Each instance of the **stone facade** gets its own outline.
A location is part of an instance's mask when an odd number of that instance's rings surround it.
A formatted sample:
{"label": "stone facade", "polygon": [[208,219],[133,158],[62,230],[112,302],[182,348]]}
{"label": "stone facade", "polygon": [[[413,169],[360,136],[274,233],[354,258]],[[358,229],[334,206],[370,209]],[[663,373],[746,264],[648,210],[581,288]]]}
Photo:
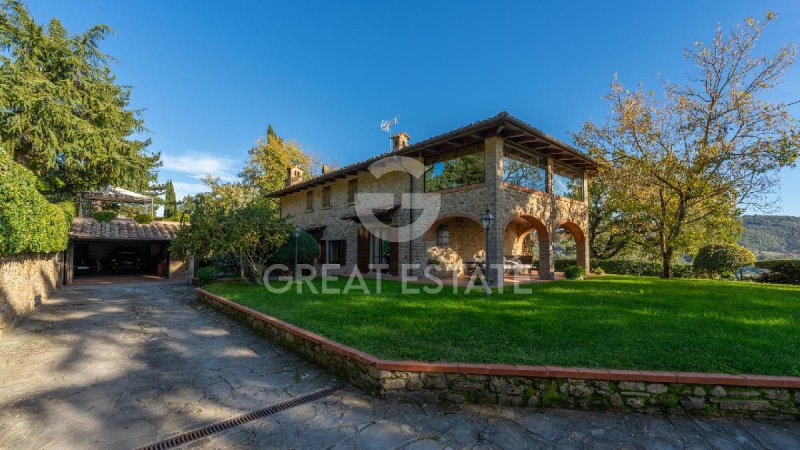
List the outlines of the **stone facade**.
{"label": "stone facade", "polygon": [[[357,179],[359,193],[395,193],[395,204],[400,204],[400,194],[405,193],[439,197],[441,206],[436,220],[424,230],[419,230],[422,236],[408,242],[400,242],[397,247],[399,264],[419,264],[421,270],[432,260],[437,260],[449,269],[460,271],[463,260],[484,259],[486,235],[478,220],[488,208],[497,219],[488,231],[488,258],[491,265],[498,267],[503,264],[504,256],[520,254],[522,239],[535,229],[539,243],[539,255],[540,277],[547,279],[555,278],[552,257],[552,238],[559,228],[567,229],[575,239],[579,265],[589,269],[589,253],[584,231],[588,225],[587,193],[588,173],[582,170],[584,201],[552,195],[552,158],[548,159],[548,192],[530,190],[503,183],[503,156],[508,144],[502,137],[487,137],[478,147],[484,154],[484,182],[430,193],[424,193],[424,180],[405,173],[393,172],[376,179],[368,170],[357,170],[309,188],[279,196],[281,215],[304,229],[317,229],[324,226],[320,240],[346,240],[347,255],[343,268],[346,273],[356,265],[358,253],[358,232],[360,224],[342,217],[353,216],[358,205],[348,202],[348,180]],[[394,226],[414,223],[418,214],[408,210],[398,209],[391,215],[389,224]],[[451,243],[446,246],[437,245],[436,228],[447,223],[451,234]],[[322,190],[330,187],[331,198],[330,207],[322,207]],[[307,194],[312,191],[313,210],[306,209]],[[414,157],[416,161],[424,162],[423,157]]]}
{"label": "stone facade", "polygon": [[672,372],[657,372],[485,364],[437,363],[381,360],[358,350],[336,343],[316,334],[199,289],[198,298],[212,307],[241,321],[270,340],[295,352],[376,397],[394,401],[418,403],[477,403],[540,407],[550,407],[676,414],[693,414],[800,420],[800,378]]}
{"label": "stone facade", "polygon": [[0,257],[0,335],[12,327],[15,322],[31,312],[40,304],[48,298],[52,292],[61,284],[62,262],[60,253],[46,254],[20,255]]}
{"label": "stone facade", "polygon": [[[297,192],[280,198],[281,216],[304,229],[315,229],[325,226],[319,240],[346,240],[346,251],[345,262],[342,266],[342,272],[349,273],[356,265],[358,257],[358,230],[361,225],[351,220],[342,219],[342,217],[354,216],[358,203],[348,201],[348,181],[357,179],[358,193],[408,192],[410,180],[408,174],[398,173],[389,173],[378,180],[368,172],[362,171],[342,179],[338,179],[324,185],[310,189],[313,197],[313,205],[311,210],[306,210],[307,190]],[[322,207],[322,191],[323,187],[330,187],[330,206]],[[392,224],[399,225],[403,218],[396,212],[392,218]],[[407,263],[407,259],[404,259],[401,251],[401,263]]]}

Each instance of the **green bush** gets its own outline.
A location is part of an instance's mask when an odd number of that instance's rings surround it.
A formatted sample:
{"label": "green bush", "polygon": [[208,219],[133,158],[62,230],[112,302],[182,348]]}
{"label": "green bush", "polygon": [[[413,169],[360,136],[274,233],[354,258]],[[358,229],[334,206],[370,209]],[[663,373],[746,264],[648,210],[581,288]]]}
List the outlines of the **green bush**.
{"label": "green bush", "polygon": [[190,218],[188,214],[182,213],[176,214],[178,215],[168,217],[164,216],[161,220],[165,221],[184,222],[188,222]]}
{"label": "green bush", "polygon": [[39,180],[31,171],[12,160],[11,156],[0,148],[0,255],[8,255],[30,253],[47,253],[61,251],[66,248],[72,217],[66,205],[51,204],[38,190]]}
{"label": "green bush", "polygon": [[[647,276],[655,276],[660,277],[662,274],[662,266],[660,262],[652,261],[625,259],[601,259],[591,261],[592,267],[601,267],[606,273],[624,275]],[[693,272],[691,264],[677,263],[673,265],[673,276],[677,278],[693,278]]]}
{"label": "green bush", "polygon": [[136,214],[134,218],[135,221],[140,224],[148,224],[152,222],[153,218],[150,214]]}
{"label": "green bush", "polygon": [[226,275],[238,275],[242,268],[239,260],[235,254],[229,253],[221,253],[212,255],[204,262],[209,265],[216,266],[218,269],[219,273]]}
{"label": "green bush", "polygon": [[800,260],[767,260],[754,262],[756,267],[768,271],[756,278],[757,281],[774,283],[789,284],[800,284]]}
{"label": "green bush", "polygon": [[[309,234],[305,232],[301,232],[299,238],[297,238],[297,260],[298,264],[312,264],[315,258],[319,257],[320,253],[320,248],[316,240]],[[274,253],[270,259],[271,264],[285,264],[290,270],[294,270],[295,246],[295,238],[290,236],[282,246]]]}
{"label": "green bush", "polygon": [[576,259],[572,258],[572,259],[567,258],[565,259],[554,259],[554,265],[555,271],[560,272],[564,272],[567,267],[578,265]]}
{"label": "green bush", "polygon": [[[661,262],[652,261],[627,259],[597,259],[590,262],[591,267],[602,267],[604,273],[624,275],[647,276],[661,276],[662,272]],[[692,278],[694,275],[691,264],[678,263],[673,266],[673,276],[677,278]],[[554,259],[555,272],[564,272],[566,268],[573,265],[577,265],[575,259]]]}
{"label": "green bush", "polygon": [[196,272],[195,278],[197,279],[197,284],[201,286],[212,282],[217,279],[219,272],[219,267],[211,265],[200,269]]}
{"label": "green bush", "polygon": [[573,265],[565,268],[564,270],[565,278],[569,280],[582,280],[585,275],[585,268]]}
{"label": "green bush", "polygon": [[706,275],[711,278],[733,274],[738,278],[740,278],[739,270],[746,266],[751,265],[755,262],[755,258],[752,252],[745,248],[737,245],[727,245],[714,244],[705,246],[700,249],[695,257],[693,264],[694,272],[699,275]]}
{"label": "green bush", "polygon": [[117,217],[117,212],[113,211],[100,211],[93,214],[93,218],[99,222],[109,222]]}

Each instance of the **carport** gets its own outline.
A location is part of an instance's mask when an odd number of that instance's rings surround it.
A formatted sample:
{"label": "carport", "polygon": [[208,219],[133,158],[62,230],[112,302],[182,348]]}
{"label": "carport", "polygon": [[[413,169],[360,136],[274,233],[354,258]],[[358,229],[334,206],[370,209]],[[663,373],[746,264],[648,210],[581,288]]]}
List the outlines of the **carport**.
{"label": "carport", "polygon": [[140,281],[155,281],[187,277],[187,267],[183,257],[171,253],[170,244],[180,226],[180,222],[166,221],[153,221],[149,223],[138,223],[132,219],[119,217],[107,222],[101,222],[92,217],[83,217],[84,212],[91,211],[96,203],[124,204],[128,203],[149,205],[152,214],[154,205],[151,197],[116,187],[109,187],[102,190],[81,192],[79,200],[79,217],[74,219],[69,236],[69,243],[64,256],[64,276],[65,284],[79,283],[88,284]]}
{"label": "carport", "polygon": [[180,226],[179,222],[155,221],[148,224],[140,224],[131,219],[119,218],[106,222],[98,222],[95,218],[83,217],[73,220],[69,242],[65,257],[65,280],[67,284],[76,283],[103,283],[141,281],[157,281],[161,279],[174,279],[186,276],[186,265],[182,257],[171,253],[170,244]]}

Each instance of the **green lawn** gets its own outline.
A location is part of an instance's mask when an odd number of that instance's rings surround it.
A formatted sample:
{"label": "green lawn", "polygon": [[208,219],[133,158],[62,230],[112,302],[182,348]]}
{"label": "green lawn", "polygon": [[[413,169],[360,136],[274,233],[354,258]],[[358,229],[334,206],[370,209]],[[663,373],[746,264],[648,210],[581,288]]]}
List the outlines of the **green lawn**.
{"label": "green lawn", "polygon": [[[453,294],[451,288],[435,295],[400,295],[400,283],[384,281],[381,295],[368,295],[358,292],[348,295],[270,294],[265,287],[234,283],[222,283],[209,286],[210,291],[381,358],[433,361],[505,363],[637,369],[699,371],[800,376],[800,288],[749,283],[614,276],[609,275],[584,281],[562,281],[532,285],[533,294],[502,293],[487,297],[477,292]],[[342,289],[344,280],[330,284]]]}

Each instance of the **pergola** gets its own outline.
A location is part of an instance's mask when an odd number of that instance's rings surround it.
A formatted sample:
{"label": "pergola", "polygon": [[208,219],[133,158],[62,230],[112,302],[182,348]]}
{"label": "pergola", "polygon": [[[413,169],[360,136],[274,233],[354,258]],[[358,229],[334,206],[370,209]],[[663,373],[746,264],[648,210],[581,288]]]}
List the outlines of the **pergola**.
{"label": "pergola", "polygon": [[83,217],[83,204],[84,200],[120,203],[145,204],[150,204],[151,210],[151,216],[154,215],[154,202],[153,198],[121,188],[111,186],[102,190],[92,191],[81,191],[79,195],[79,217]]}

